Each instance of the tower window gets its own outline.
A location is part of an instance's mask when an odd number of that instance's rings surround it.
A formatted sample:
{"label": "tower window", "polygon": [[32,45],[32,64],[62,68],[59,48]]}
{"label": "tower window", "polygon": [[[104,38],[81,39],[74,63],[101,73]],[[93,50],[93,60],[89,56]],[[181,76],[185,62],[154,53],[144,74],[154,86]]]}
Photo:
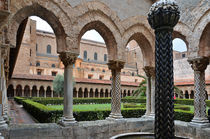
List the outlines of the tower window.
{"label": "tower window", "polygon": [[106,63],[107,59],[107,54],[104,54],[104,60]]}
{"label": "tower window", "polygon": [[57,72],[52,71],[52,76],[56,76],[57,74]]}
{"label": "tower window", "polygon": [[94,60],[97,60],[97,53],[95,51],[94,56]]}
{"label": "tower window", "polygon": [[55,68],[55,64],[51,64],[53,65],[51,67]]}
{"label": "tower window", "polygon": [[40,62],[36,62],[36,65],[37,67],[40,66]]}
{"label": "tower window", "polygon": [[47,54],[51,54],[51,45],[47,45]]}
{"label": "tower window", "polygon": [[87,51],[84,51],[83,57],[86,61],[87,57]]}

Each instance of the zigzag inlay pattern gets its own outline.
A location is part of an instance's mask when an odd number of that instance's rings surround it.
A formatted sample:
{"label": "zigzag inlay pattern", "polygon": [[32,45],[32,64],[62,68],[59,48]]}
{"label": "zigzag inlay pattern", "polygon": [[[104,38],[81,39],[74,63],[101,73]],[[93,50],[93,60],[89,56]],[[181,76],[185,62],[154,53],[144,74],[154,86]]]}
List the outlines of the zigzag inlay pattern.
{"label": "zigzag inlay pattern", "polygon": [[172,38],[172,34],[170,31],[166,30],[159,30],[161,31],[156,31],[156,43],[155,41],[156,47],[155,53],[156,61],[156,66],[155,64],[156,70],[156,84],[155,89],[156,87],[155,100],[155,138],[160,139],[166,139],[170,138],[170,139],[174,138],[174,118],[173,91],[174,87],[173,76],[173,63]]}

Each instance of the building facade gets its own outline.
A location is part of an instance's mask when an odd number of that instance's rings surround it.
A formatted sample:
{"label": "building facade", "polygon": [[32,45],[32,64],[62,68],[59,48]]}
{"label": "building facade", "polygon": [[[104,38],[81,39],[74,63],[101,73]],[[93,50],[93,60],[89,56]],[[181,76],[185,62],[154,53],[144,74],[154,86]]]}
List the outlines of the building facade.
{"label": "building facade", "polygon": [[[58,96],[53,90],[53,81],[56,75],[64,73],[64,66],[57,54],[56,43],[56,36],[52,33],[39,30],[36,30],[36,21],[29,19],[25,30],[17,60],[16,65],[14,69],[12,78],[9,83],[8,90],[8,97],[20,96],[45,97],[51,97]],[[87,40],[82,39],[80,43],[80,54],[77,59],[74,65],[73,74],[76,83],[74,89],[74,97],[111,97],[111,81],[112,77],[111,72],[107,65],[108,59],[108,55],[106,45],[103,43]],[[122,96],[130,96],[134,90],[135,91],[139,84],[142,80],[142,78],[138,77],[137,73],[145,74],[142,69],[142,61],[137,61],[136,57],[142,57],[140,48],[135,46],[134,43],[131,42],[127,49],[126,54],[125,52],[126,61],[125,65],[121,72]]]}

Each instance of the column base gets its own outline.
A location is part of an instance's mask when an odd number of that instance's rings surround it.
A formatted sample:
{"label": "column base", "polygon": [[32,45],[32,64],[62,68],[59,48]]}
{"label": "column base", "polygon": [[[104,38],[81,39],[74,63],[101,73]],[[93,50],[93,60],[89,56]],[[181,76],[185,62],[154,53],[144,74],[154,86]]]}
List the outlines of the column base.
{"label": "column base", "polygon": [[142,118],[149,119],[154,119],[155,118],[155,114],[151,114],[147,115],[146,114],[142,116]]}
{"label": "column base", "polygon": [[75,119],[76,118],[67,118],[63,117],[58,123],[63,126],[65,127],[73,125],[77,122]]}
{"label": "column base", "polygon": [[196,126],[202,128],[206,127],[210,127],[210,124],[208,119],[206,118],[193,118],[191,122],[190,123],[192,126]]}
{"label": "column base", "polygon": [[120,114],[112,114],[112,113],[109,115],[110,116],[105,119],[107,120],[124,120],[122,115]]}
{"label": "column base", "polygon": [[2,116],[0,119],[0,130],[8,128],[8,125]]}

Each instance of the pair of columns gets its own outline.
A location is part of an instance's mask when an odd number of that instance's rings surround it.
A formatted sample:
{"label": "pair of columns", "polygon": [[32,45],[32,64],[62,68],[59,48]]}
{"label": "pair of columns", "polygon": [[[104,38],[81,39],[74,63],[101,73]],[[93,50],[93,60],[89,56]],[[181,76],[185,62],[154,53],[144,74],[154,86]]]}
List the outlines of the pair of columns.
{"label": "pair of columns", "polygon": [[[60,122],[60,124],[64,126],[68,126],[76,122],[74,117],[73,116],[73,65],[75,62],[77,58],[78,54],[67,52],[63,52],[65,53],[61,53],[59,56],[65,67],[64,70],[64,106],[63,117]],[[111,68],[112,74],[112,88],[111,113],[109,117],[106,119],[122,119],[121,110],[121,87],[120,72],[124,65],[124,62],[120,61],[109,61],[108,66],[110,70]]]}
{"label": "pair of columns", "polygon": [[154,118],[155,114],[155,68],[153,67],[146,66],[142,69],[145,71],[147,83],[146,96],[147,100],[146,98],[146,112],[144,116],[143,117],[147,118],[152,117],[150,118]]}
{"label": "pair of columns", "polygon": [[191,123],[194,125],[202,127],[205,126],[210,126],[206,113],[206,101],[205,103],[206,98],[205,87],[206,87],[205,80],[205,71],[209,63],[209,58],[202,57],[198,57],[200,58],[190,59],[188,61],[191,65],[191,66],[194,71],[194,85],[195,89],[194,98],[194,118],[193,118]]}

